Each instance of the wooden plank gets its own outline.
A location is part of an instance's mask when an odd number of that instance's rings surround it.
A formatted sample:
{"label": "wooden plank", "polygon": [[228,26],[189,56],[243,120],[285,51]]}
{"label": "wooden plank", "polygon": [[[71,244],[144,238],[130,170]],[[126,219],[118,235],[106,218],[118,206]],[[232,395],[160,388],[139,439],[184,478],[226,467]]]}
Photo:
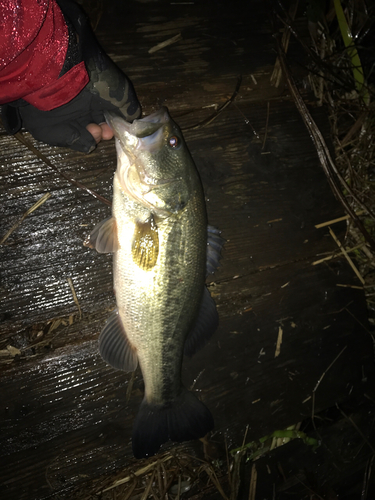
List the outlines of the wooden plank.
{"label": "wooden plank", "polygon": [[[343,259],[312,267],[317,256],[337,249],[326,228],[317,230],[315,224],[343,215],[328,186],[309,137],[292,103],[268,83],[274,59],[273,44],[262,2],[254,1],[228,9],[223,3],[173,7],[158,3],[111,3],[97,30],[105,48],[133,79],[146,113],[167,104],[183,129],[204,185],[210,223],[220,228],[227,241],[219,270],[209,281],[220,315],[220,328],[209,344],[183,367],[184,382],[198,392],[215,416],[214,441],[240,444],[246,425],[251,440],[311,416],[313,389],[325,373],[315,395],[316,412],[363,392],[362,378],[374,379],[370,339],[361,324],[367,326],[363,291],[353,288],[338,288],[337,284],[358,285],[356,277]],[[95,223],[108,216],[109,208],[57,175],[10,136],[0,134],[2,179],[0,191],[3,220],[0,237],[46,192],[52,193],[48,201],[30,215],[0,248],[2,264],[0,350],[11,345],[21,350],[21,356],[0,367],[0,385],[4,410],[1,420],[0,444],[2,499],[40,499],[69,493],[69,489],[131,462],[130,429],[143,395],[141,374],[137,371],[129,402],[126,397],[131,375],[112,370],[99,358],[96,339],[114,303],[110,256],[98,255],[81,244]],[[60,148],[48,147],[29,139],[57,166],[110,200],[115,159],[114,142],[102,143],[89,157]],[[192,129],[232,95],[240,72],[244,76],[238,98],[209,125]],[[181,32],[182,40],[150,55],[149,48]],[[72,281],[83,315],[80,320],[68,279]],[[325,110],[313,113],[327,133]],[[282,337],[279,355],[274,356],[281,329]],[[336,233],[342,236],[346,223],[340,223]],[[245,23],[246,9],[251,9],[251,15]]]}
{"label": "wooden plank", "polygon": [[[228,241],[225,247],[225,260],[218,275],[222,280],[235,274],[252,272],[320,253],[335,247],[326,237],[327,230],[316,230],[314,224],[343,213],[332,202],[330,191],[319,168],[311,142],[292,104],[281,102],[272,104],[268,130],[267,151],[262,151],[261,144],[233,106],[205,129],[186,130],[186,138],[204,183],[209,221],[223,231],[223,235]],[[6,342],[13,328],[19,329],[21,323],[31,324],[77,313],[77,309],[67,278],[71,278],[82,310],[89,313],[100,307],[106,308],[113,305],[111,266],[111,257],[98,255],[82,246],[82,242],[95,224],[110,214],[110,209],[84,192],[71,186],[38,159],[31,170],[29,156],[18,166],[17,175],[12,174],[12,148],[5,162],[10,167],[4,171],[8,181],[3,188],[4,212],[7,218],[6,230],[45,192],[51,193],[51,198],[23,222],[1,247],[4,284],[2,302],[4,318],[0,330],[6,333]],[[100,144],[98,150],[87,158],[74,152],[56,153],[48,155],[54,164],[58,155],[63,157],[58,166],[63,172],[74,173],[74,177],[107,198],[111,200],[111,185],[115,160],[113,143]],[[266,121],[266,108],[262,105],[243,105],[245,113],[253,112],[255,129],[261,134]],[[285,144],[297,127],[292,147]],[[280,143],[282,126],[285,134],[283,145]],[[21,195],[18,188],[22,178],[24,185]],[[3,136],[4,142],[9,143],[15,139]],[[307,177],[310,181],[301,191]],[[304,163],[299,159],[304,150]],[[45,145],[41,150],[45,152],[49,148]]]}
{"label": "wooden plank", "polygon": [[[310,415],[312,410],[312,392],[319,379],[340,352],[345,350],[326,376],[316,394],[316,411],[329,406],[335,393],[337,401],[362,393],[362,377],[372,376],[371,352],[364,353],[363,345],[353,333],[358,324],[350,313],[335,309],[336,304],[347,303],[350,311],[358,291],[344,290],[346,297],[340,297],[341,289],[323,304],[318,300],[324,289],[333,294],[334,273],[329,277],[297,268],[297,280],[288,287],[280,288],[290,270],[282,266],[273,293],[252,300],[253,310],[244,313],[240,304],[231,304],[236,307],[236,316],[223,319],[217,334],[208,346],[184,364],[183,376],[187,386],[193,386],[215,415],[215,432],[212,438],[216,442],[225,433],[230,443],[240,443],[245,427],[249,423],[248,439],[253,439],[289,425]],[[55,490],[64,489],[84,479],[85,475],[98,473],[114,465],[124,467],[131,456],[130,441],[131,425],[142,397],[142,379],[138,370],[130,401],[126,403],[126,393],[130,376],[107,367],[97,353],[96,342],[92,341],[78,346],[58,349],[49,357],[25,370],[25,366],[14,366],[2,380],[2,396],[7,408],[2,426],[1,449],[7,465],[2,469],[1,480],[7,486],[11,499],[16,487],[19,498],[43,498],[43,492],[49,492],[47,478]],[[284,333],[280,355],[275,359],[275,346],[280,326]],[[302,296],[298,281],[309,282],[310,286]],[[22,474],[23,480],[21,490],[16,486]],[[38,456],[37,471],[31,466]],[[294,286],[300,295],[296,301]],[[285,297],[293,294],[293,302]],[[361,363],[352,362],[360,357]]]}

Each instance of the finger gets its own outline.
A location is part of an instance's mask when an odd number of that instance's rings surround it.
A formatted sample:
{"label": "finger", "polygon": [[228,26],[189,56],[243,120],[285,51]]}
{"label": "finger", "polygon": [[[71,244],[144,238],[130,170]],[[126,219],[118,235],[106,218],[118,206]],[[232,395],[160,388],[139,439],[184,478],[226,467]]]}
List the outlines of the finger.
{"label": "finger", "polygon": [[69,147],[74,150],[86,153],[92,152],[96,146],[96,141],[91,133],[84,127],[76,123],[62,123],[56,125],[52,128],[41,128],[37,130],[33,134],[35,138],[48,144],[56,146]]}
{"label": "finger", "polygon": [[113,138],[114,134],[112,130],[107,123],[101,123],[100,125],[102,132],[102,139],[105,140],[109,140]]}
{"label": "finger", "polygon": [[89,123],[86,127],[86,129],[93,137],[97,145],[102,139],[102,130],[101,126],[95,123]]}

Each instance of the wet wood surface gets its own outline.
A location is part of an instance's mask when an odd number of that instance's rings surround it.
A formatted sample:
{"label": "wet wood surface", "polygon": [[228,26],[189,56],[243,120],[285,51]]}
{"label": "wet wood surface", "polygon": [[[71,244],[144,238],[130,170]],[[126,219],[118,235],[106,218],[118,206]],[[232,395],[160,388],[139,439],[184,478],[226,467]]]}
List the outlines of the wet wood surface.
{"label": "wet wood surface", "polygon": [[[269,83],[276,55],[263,1],[248,2],[249,13],[219,1],[176,5],[172,3],[114,2],[104,8],[96,33],[106,50],[133,81],[146,115],[165,104],[181,127],[204,184],[209,222],[222,230],[226,242],[220,267],[208,285],[220,313],[220,328],[208,345],[192,359],[184,361],[183,380],[196,391],[215,416],[215,429],[210,439],[222,443],[225,436],[230,446],[240,446],[246,426],[252,440],[311,416],[313,395],[317,412],[363,394],[365,384],[374,380],[372,346],[366,328],[366,307],[360,283],[344,259],[334,259],[318,265],[312,263],[337,249],[326,228],[316,229],[314,225],[344,215],[329,188],[309,136],[284,87],[275,90]],[[81,245],[91,228],[110,213],[110,209],[57,174],[16,139],[2,132],[1,136],[1,238],[40,197],[49,192],[51,197],[23,221],[0,247],[2,267],[0,345],[2,356],[0,385],[1,397],[0,477],[1,499],[40,499],[63,494],[73,486],[127,465],[132,459],[130,439],[132,424],[143,395],[142,377],[139,369],[130,388],[131,375],[113,370],[102,361],[97,350],[97,337],[114,304],[110,256],[99,255]],[[26,138],[60,169],[110,200],[116,159],[113,141],[102,143],[90,156],[40,144],[25,133]],[[209,125],[193,127],[207,118],[232,95],[241,73],[242,81],[237,98]],[[325,135],[329,135],[325,109],[310,109]],[[178,42],[151,54],[148,49],[180,33]],[[333,226],[341,240],[345,233],[345,222]],[[276,351],[277,339],[281,340],[279,355]],[[72,285],[80,307],[73,298]]]}

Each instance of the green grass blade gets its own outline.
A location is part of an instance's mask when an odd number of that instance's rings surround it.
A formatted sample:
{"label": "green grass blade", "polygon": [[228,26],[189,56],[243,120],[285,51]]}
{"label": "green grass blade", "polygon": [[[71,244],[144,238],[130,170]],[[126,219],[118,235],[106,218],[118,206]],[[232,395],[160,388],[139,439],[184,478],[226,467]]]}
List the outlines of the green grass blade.
{"label": "green grass blade", "polygon": [[366,104],[369,104],[369,95],[367,90],[364,84],[364,74],[360,59],[356,48],[354,44],[353,38],[344,13],[340,0],[334,0],[334,4],[336,13],[342,37],[349,56],[351,60],[353,74],[357,91],[362,95],[364,100]]}

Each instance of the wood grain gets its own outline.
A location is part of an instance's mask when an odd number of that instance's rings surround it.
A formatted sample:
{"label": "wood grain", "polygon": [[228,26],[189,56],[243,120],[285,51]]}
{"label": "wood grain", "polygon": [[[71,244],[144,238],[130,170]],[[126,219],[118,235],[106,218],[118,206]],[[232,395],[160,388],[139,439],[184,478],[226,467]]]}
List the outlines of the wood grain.
{"label": "wood grain", "polygon": [[[326,228],[316,229],[314,225],[344,214],[331,193],[307,132],[285,91],[272,88],[269,82],[275,58],[272,37],[263,2],[253,0],[243,10],[241,1],[230,8],[223,1],[174,6],[161,2],[110,2],[96,31],[105,49],[133,80],[146,114],[165,104],[181,126],[204,184],[209,222],[222,230],[226,242],[219,271],[207,281],[220,313],[220,328],[208,345],[191,360],[184,360],[183,377],[186,385],[195,389],[216,418],[213,440],[239,446],[246,426],[251,440],[310,417],[312,410],[311,396],[316,383],[340,352],[346,348],[325,376],[316,394],[315,412],[363,393],[363,377],[373,381],[372,348],[366,328],[366,310],[363,291],[336,286],[360,284],[343,258],[312,267],[313,260],[337,249]],[[131,375],[114,371],[103,362],[97,353],[97,337],[113,305],[111,258],[83,247],[82,242],[95,224],[109,215],[109,208],[59,176],[3,130],[0,136],[2,236],[44,193],[51,193],[50,199],[24,220],[1,247],[1,304],[0,351],[12,344],[22,353],[0,365],[0,381],[2,408],[0,442],[2,499],[42,499],[67,494],[72,487],[132,462],[130,429],[143,395],[141,373],[137,371],[129,402],[125,397]],[[28,139],[60,169],[110,200],[115,160],[114,142],[103,143],[89,156],[40,144],[25,133]],[[244,77],[237,99],[206,127],[190,128],[208,117],[232,95],[240,73]],[[181,40],[150,55],[148,49],[181,32]],[[324,108],[311,110],[326,136],[329,132]],[[82,313],[81,320],[67,279],[71,279]],[[279,356],[274,357],[280,327],[283,333]],[[344,238],[345,222],[336,225],[335,233]]]}

